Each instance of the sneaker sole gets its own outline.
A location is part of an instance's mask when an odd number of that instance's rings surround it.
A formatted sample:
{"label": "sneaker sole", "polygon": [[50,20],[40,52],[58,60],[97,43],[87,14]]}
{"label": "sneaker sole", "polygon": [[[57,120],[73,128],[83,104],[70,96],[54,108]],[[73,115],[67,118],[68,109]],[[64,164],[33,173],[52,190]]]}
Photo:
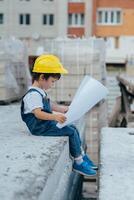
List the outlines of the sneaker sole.
{"label": "sneaker sole", "polygon": [[98,170],[98,167],[91,167],[92,169],[97,170]]}
{"label": "sneaker sole", "polygon": [[98,173],[90,175],[89,175],[75,169],[72,170],[82,175],[88,176],[89,177],[98,175],[96,174]]}

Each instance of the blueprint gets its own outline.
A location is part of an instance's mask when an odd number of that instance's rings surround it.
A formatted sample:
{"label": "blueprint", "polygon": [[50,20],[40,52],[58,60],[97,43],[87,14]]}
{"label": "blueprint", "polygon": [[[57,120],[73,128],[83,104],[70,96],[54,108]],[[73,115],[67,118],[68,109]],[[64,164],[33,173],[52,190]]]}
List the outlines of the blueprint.
{"label": "blueprint", "polygon": [[65,115],[67,118],[66,122],[62,123],[57,123],[57,127],[59,128],[62,128],[67,125],[71,124],[79,119],[94,106],[100,101],[103,99],[105,99],[108,93],[108,89],[102,84],[98,81],[90,76],[86,75],[80,85],[69,107],[69,109],[67,113]]}

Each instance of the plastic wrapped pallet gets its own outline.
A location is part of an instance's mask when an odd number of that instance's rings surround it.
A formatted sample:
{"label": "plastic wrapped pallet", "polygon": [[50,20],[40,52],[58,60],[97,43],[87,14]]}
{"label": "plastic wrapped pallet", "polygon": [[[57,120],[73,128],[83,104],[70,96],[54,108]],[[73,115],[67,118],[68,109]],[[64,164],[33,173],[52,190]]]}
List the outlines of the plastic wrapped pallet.
{"label": "plastic wrapped pallet", "polygon": [[93,37],[92,38],[86,39],[64,39],[46,40],[44,44],[44,48],[46,53],[51,53],[56,55],[61,58],[60,59],[65,67],[69,72],[70,73],[61,78],[58,84],[56,84],[55,88],[50,91],[50,94],[53,100],[55,100],[59,102],[63,102],[67,101],[68,102],[72,100],[79,85],[85,74],[86,75],[90,75],[96,79],[104,83],[104,79],[106,79],[105,66],[105,48],[104,41],[101,39],[97,39]]}
{"label": "plastic wrapped pallet", "polygon": [[26,49],[24,45],[21,41],[14,38],[7,38],[9,39],[4,39],[0,40],[0,102],[6,102],[4,103],[10,102],[14,100],[20,99],[23,96],[27,89],[30,84],[31,80],[30,73],[28,67],[28,58]]}

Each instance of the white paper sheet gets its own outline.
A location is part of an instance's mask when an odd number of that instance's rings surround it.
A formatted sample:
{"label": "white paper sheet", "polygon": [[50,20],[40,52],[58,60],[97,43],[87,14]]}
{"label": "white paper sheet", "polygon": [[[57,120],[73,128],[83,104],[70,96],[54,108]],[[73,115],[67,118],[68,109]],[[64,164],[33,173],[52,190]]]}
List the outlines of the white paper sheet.
{"label": "white paper sheet", "polygon": [[95,105],[100,101],[105,98],[108,93],[108,89],[104,86],[98,81],[89,76],[85,76],[85,77],[79,87],[75,95],[67,113],[65,115],[67,118],[66,122],[62,124],[58,123],[57,122],[57,127],[59,128],[63,128],[63,127],[72,123],[80,118],[87,112]]}

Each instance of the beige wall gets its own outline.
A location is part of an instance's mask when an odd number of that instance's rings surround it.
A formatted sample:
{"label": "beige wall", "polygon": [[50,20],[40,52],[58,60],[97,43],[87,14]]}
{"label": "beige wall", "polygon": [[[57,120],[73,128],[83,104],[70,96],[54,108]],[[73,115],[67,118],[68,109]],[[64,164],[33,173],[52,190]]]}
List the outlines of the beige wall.
{"label": "beige wall", "polygon": [[85,28],[86,26],[85,33],[85,37],[88,37],[92,35],[92,22],[93,18],[92,20],[93,13],[92,15],[93,9],[93,0],[86,0],[85,3],[86,1],[85,14],[86,15],[85,22]]}
{"label": "beige wall", "polygon": [[[19,37],[31,37],[35,34],[40,36],[43,37],[53,38],[59,36],[64,36],[66,35],[67,23],[67,0],[56,0],[52,1],[34,0],[29,1],[9,0],[3,0],[5,1],[0,1],[0,13],[4,13],[4,25],[0,25],[0,36],[6,36],[13,35]],[[46,26],[42,25],[42,14],[46,14],[44,13],[53,13],[55,16],[55,25],[51,26]],[[29,25],[20,25],[19,22],[19,14],[21,13],[27,13],[31,14],[31,24]]]}

